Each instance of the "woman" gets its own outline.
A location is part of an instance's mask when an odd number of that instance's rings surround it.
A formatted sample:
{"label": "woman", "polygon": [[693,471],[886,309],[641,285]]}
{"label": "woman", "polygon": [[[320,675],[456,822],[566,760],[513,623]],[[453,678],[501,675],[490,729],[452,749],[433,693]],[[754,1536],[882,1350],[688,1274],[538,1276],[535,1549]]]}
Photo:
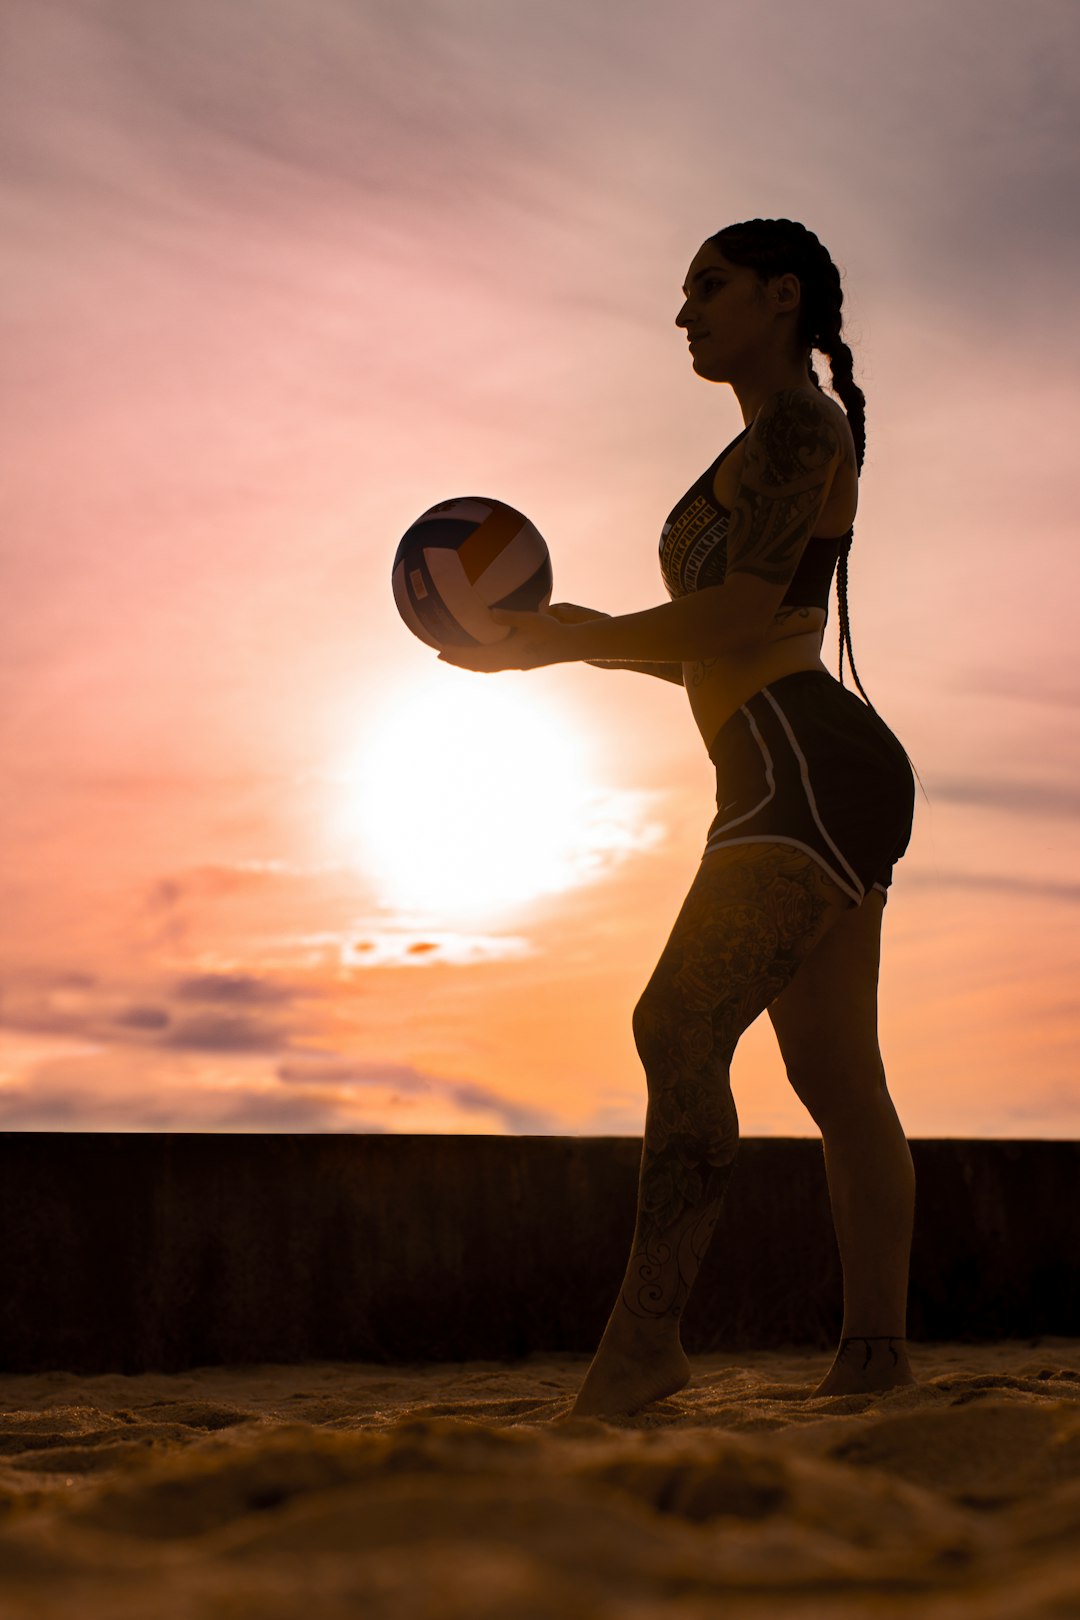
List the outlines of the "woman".
{"label": "woman", "polygon": [[[443,653],[443,660],[476,670],[527,669],[576,660],[638,670],[682,683],[717,774],[717,808],[698,870],[632,1022],[649,1089],[636,1230],[620,1293],[571,1415],[624,1415],[685,1386],[691,1371],[678,1336],[680,1318],[713,1230],[738,1149],[738,1120],[728,1074],[737,1039],[764,1009],[769,1013],[792,1085],[820,1129],[844,1279],[844,1322],[836,1358],[814,1395],[846,1394],[914,1383],[904,1339],[915,1182],[910,1150],[888,1092],[876,1033],[881,919],[894,864],[908,847],[914,807],[913,778],[904,749],[874,710],[843,685],[844,645],[858,687],[847,618],[846,575],[864,446],[864,395],[852,380],[852,356],[841,336],[842,293],[838,271],[816,236],[791,220],[756,220],[727,227],[704,243],[690,265],[679,316],[697,375],[733,388],[746,426],[678,503],[664,527],[659,554],[669,603],[617,618],[562,603],[543,613],[498,613],[513,633],[495,646]],[[820,658],[832,574],[839,560],[840,682],[829,674]],[[839,404],[821,391],[811,362],[814,348],[828,356]]]}

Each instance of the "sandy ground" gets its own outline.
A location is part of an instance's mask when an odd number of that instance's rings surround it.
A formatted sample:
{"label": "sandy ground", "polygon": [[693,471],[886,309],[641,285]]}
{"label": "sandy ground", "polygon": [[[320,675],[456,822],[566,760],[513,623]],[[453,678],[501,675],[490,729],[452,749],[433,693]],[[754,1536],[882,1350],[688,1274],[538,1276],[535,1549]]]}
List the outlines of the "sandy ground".
{"label": "sandy ground", "polygon": [[388,1367],[356,1363],[206,1367],[180,1374],[81,1376],[61,1372],[0,1378],[0,1615],[44,1620],[179,1616],[391,1620],[716,1620],[716,1616],[1035,1620],[1080,1616],[1080,1342],[1049,1338],[991,1345],[911,1345],[918,1386],[876,1396],[809,1398],[831,1357],[797,1350],[695,1358],[691,1385],[629,1419],[562,1422],[590,1358],[546,1353],[520,1362]]}

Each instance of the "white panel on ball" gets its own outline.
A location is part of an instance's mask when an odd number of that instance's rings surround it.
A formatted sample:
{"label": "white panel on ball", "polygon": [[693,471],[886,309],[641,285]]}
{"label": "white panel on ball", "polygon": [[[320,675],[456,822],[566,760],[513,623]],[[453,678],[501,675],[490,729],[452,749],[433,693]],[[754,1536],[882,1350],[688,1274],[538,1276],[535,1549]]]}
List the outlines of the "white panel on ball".
{"label": "white panel on ball", "polygon": [[413,634],[428,645],[441,650],[439,643],[433,639],[415,613],[409,596],[405,578],[406,568],[405,563],[400,563],[394,568],[392,580],[394,598],[400,617]]}
{"label": "white panel on ball", "polygon": [[[468,580],[456,551],[438,547],[424,548],[424,558],[441,601],[454,620],[477,641],[490,644],[506,638],[510,628],[494,623],[487,609],[488,596]],[[489,567],[482,579],[493,571]]]}
{"label": "white panel on ball", "polygon": [[509,595],[521,585],[522,581],[530,576],[540,564],[543,554],[535,529],[529,524],[512,539],[476,580],[475,589],[488,604],[494,603]]}

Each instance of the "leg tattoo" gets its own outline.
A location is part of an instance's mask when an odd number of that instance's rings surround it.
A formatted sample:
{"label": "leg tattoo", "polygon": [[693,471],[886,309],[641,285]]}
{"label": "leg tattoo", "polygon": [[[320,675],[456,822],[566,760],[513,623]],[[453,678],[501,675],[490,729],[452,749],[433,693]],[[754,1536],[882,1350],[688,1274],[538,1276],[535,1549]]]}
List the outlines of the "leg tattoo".
{"label": "leg tattoo", "polygon": [[621,1297],[626,1310],[642,1321],[680,1318],[716,1225],[738,1149],[738,1116],[729,1081],[730,1064],[739,1036],[790,981],[807,954],[848,903],[812,859],[787,845],[753,845],[719,850],[704,859],[653,974],[634,1012],[634,1038],[647,1075],[649,1095],[639,1186],[637,1225]]}
{"label": "leg tattoo", "polygon": [[879,1363],[887,1356],[891,1358],[888,1364],[894,1368],[899,1362],[899,1354],[895,1346],[905,1344],[907,1338],[903,1335],[853,1336],[841,1338],[837,1359],[838,1364],[847,1358],[849,1345],[859,1344],[866,1348],[860,1371],[864,1371],[875,1356],[872,1346],[877,1343],[885,1343],[887,1350],[875,1352]]}

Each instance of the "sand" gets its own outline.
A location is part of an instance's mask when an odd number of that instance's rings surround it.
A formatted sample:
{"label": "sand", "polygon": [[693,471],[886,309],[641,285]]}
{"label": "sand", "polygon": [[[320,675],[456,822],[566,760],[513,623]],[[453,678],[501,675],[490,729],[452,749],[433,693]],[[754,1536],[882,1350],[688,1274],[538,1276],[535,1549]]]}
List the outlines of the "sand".
{"label": "sand", "polygon": [[1029,1620],[1080,1615],[1080,1341],[1048,1338],[995,1344],[910,1346],[918,1386],[873,1396],[810,1398],[831,1357],[797,1349],[696,1357],[688,1388],[628,1419],[550,1422],[567,1411],[590,1358],[543,1353],[515,1363],[476,1362],[405,1367],[355,1363],[205,1367],[178,1374],[82,1376],[64,1372],[0,1377],[0,1615],[43,1620],[181,1616],[390,1620],[713,1620],[717,1617],[919,1616],[921,1620]]}

